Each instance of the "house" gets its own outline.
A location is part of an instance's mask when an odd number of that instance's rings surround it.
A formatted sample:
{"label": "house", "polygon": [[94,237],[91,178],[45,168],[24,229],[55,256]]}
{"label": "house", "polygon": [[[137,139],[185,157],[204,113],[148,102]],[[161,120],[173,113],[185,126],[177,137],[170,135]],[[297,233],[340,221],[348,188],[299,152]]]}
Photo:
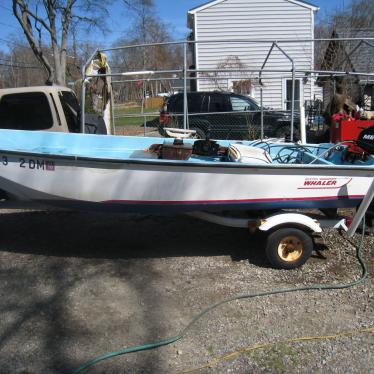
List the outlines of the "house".
{"label": "house", "polygon": [[[314,39],[314,17],[319,8],[305,1],[297,0],[214,0],[188,11],[188,26],[192,29],[191,40],[205,42],[194,44],[192,48],[193,63],[197,70],[206,69],[225,69],[260,70],[271,47],[271,43],[241,43],[240,40],[257,39],[264,39],[272,41],[285,39],[302,40]],[[263,75],[263,105],[280,109],[291,109],[292,86],[291,63],[280,51],[275,48],[270,57],[265,69],[280,70],[288,70],[283,73],[274,73],[268,72]],[[253,96],[258,100],[260,99],[260,85],[258,79],[258,73],[218,73],[197,72],[196,90],[228,90]],[[314,42],[301,41],[296,43],[283,43],[279,44],[290,57],[294,60],[296,69],[309,71],[314,69]],[[310,100],[314,97],[315,91],[314,79],[309,75],[297,74],[295,98],[298,101]],[[219,40],[236,40],[236,43],[214,42]]]}
{"label": "house", "polygon": [[[331,40],[328,44],[323,59],[320,64],[321,70],[331,70],[350,71],[366,73],[374,73],[374,43],[365,40],[365,38],[374,38],[374,29],[351,29],[337,28],[333,30],[331,37],[333,39],[356,38],[357,40],[344,41],[338,40]],[[344,78],[344,85],[347,95],[356,103],[368,111],[374,111],[374,81],[373,77],[361,76]],[[323,88],[323,96],[326,105],[329,102],[333,94],[334,90],[333,84],[330,79],[319,78],[318,81]]]}

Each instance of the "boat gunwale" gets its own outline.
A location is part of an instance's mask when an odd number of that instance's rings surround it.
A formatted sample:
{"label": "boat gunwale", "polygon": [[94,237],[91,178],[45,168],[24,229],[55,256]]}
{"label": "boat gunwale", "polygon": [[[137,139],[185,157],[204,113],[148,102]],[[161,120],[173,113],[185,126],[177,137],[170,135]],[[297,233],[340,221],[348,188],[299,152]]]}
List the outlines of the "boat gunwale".
{"label": "boat gunwale", "polygon": [[48,153],[29,152],[23,151],[0,149],[0,154],[6,154],[28,156],[32,156],[40,158],[56,159],[74,161],[78,161],[115,164],[125,164],[165,166],[178,166],[200,168],[217,168],[240,169],[280,169],[285,170],[289,169],[296,170],[300,169],[317,170],[333,170],[364,171],[373,171],[373,179],[374,177],[374,165],[362,165],[358,166],[354,165],[318,164],[251,164],[232,162],[195,162],[179,160],[141,159],[137,158],[131,159],[103,158],[84,156],[65,155]]}

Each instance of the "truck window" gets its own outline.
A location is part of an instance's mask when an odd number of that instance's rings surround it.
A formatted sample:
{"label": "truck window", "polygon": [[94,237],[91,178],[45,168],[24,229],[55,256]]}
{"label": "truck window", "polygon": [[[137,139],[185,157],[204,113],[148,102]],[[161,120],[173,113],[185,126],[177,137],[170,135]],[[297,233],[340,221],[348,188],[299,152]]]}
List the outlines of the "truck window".
{"label": "truck window", "polygon": [[230,97],[232,109],[234,111],[243,111],[247,110],[254,111],[259,110],[255,103],[254,103],[249,99],[246,98],[246,99],[240,97],[234,96],[232,96]]}
{"label": "truck window", "polygon": [[239,112],[245,111],[250,109],[250,105],[249,105],[248,101],[244,100],[241,98],[233,96],[231,96],[230,99],[231,101],[232,111],[241,111]]}
{"label": "truck window", "polygon": [[0,101],[0,128],[4,129],[27,130],[45,130],[51,128],[53,125],[53,119],[48,100],[45,94],[41,92],[32,92],[28,93],[22,93],[3,95]]}
{"label": "truck window", "polygon": [[169,106],[169,111],[173,113],[183,113],[183,95],[178,94],[170,99],[169,101],[168,108]]}
{"label": "truck window", "polygon": [[192,93],[188,95],[188,112],[191,113],[200,113],[201,111],[203,96],[202,94],[196,93]]}
{"label": "truck window", "polygon": [[227,105],[227,99],[226,95],[222,94],[214,94],[210,95],[210,101],[209,112],[224,112],[228,110]]}
{"label": "truck window", "polygon": [[60,99],[66,120],[69,132],[76,133],[80,132],[80,107],[76,97],[72,92],[66,91],[60,91],[59,94]]}

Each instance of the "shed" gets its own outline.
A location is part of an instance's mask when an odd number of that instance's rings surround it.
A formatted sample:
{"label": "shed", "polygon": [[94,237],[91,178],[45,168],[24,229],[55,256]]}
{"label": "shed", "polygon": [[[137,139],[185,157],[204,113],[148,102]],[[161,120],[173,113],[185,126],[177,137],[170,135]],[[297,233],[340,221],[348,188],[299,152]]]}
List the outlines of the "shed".
{"label": "shed", "polygon": [[[319,8],[307,2],[298,0],[214,0],[188,11],[188,25],[192,30],[191,39],[197,42],[205,41],[202,43],[195,43],[192,50],[194,64],[197,70],[206,69],[228,68],[232,69],[239,68],[246,70],[259,70],[264,62],[272,43],[245,43],[244,40],[255,39],[275,40],[280,41],[285,39],[304,40],[296,43],[281,43],[280,45],[289,56],[294,60],[296,69],[303,70],[314,70],[314,43],[304,41],[314,38],[314,17]],[[283,73],[265,73],[263,83],[263,105],[281,109],[290,109],[291,90],[292,86],[290,61],[278,50],[274,49],[265,68],[275,70],[289,70]],[[260,93],[257,73],[205,73],[199,73],[196,87],[198,91],[211,90],[248,91],[242,92],[259,99]],[[314,95],[314,79],[299,73],[296,83],[296,100],[311,100]],[[235,43],[223,42],[218,44],[218,40],[236,40]]]}

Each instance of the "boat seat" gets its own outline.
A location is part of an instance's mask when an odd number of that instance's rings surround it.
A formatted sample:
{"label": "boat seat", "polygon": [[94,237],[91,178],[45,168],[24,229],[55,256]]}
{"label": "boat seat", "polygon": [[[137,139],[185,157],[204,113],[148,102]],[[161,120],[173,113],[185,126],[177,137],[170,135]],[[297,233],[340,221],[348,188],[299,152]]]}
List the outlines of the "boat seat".
{"label": "boat seat", "polygon": [[231,144],[228,149],[228,156],[230,161],[243,163],[254,164],[272,164],[272,158],[270,155],[265,149],[246,145],[238,143],[236,144]]}
{"label": "boat seat", "polygon": [[164,128],[165,131],[169,138],[177,138],[181,139],[190,138],[194,137],[196,134],[196,130],[183,129],[177,128]]}

